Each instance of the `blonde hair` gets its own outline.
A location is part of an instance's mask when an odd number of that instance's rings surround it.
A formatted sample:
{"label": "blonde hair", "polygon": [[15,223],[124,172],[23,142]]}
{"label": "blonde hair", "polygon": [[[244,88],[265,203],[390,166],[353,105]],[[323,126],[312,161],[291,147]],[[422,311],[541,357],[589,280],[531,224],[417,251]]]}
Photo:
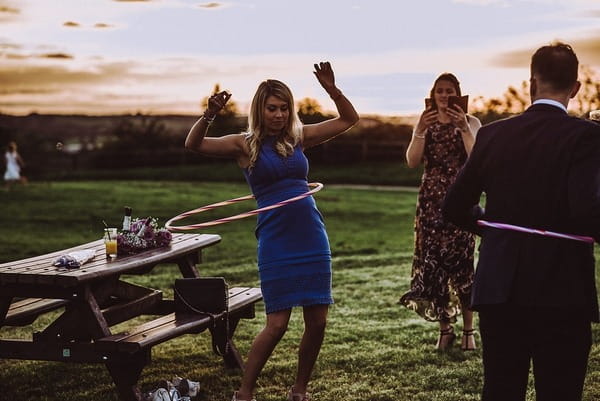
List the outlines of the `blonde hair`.
{"label": "blonde hair", "polygon": [[287,157],[293,154],[295,146],[302,141],[302,124],[294,108],[294,100],[290,88],[282,82],[277,80],[269,79],[260,83],[252,100],[250,113],[248,119],[248,134],[247,139],[248,143],[250,160],[249,169],[253,168],[260,152],[260,147],[264,138],[267,134],[264,129],[264,120],[263,115],[266,102],[268,97],[274,96],[287,103],[288,109],[290,112],[287,123],[281,134],[276,138],[275,147],[277,153],[283,157]]}

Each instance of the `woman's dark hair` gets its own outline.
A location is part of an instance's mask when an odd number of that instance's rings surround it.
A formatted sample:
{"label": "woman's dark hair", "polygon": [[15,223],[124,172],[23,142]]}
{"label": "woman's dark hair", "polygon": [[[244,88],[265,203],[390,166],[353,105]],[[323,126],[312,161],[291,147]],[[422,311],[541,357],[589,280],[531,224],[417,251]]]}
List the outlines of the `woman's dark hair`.
{"label": "woman's dark hair", "polygon": [[531,72],[532,78],[535,74],[542,82],[549,84],[554,90],[565,90],[570,89],[577,80],[578,70],[578,59],[571,46],[560,42],[556,42],[540,48],[533,54],[531,61]]}
{"label": "woman's dark hair", "polygon": [[433,109],[437,109],[437,104],[435,103],[435,99],[434,95],[436,86],[439,81],[447,81],[451,83],[454,87],[457,96],[461,96],[460,84],[458,80],[454,74],[446,72],[437,77],[430,91],[430,95],[429,96],[432,102]]}

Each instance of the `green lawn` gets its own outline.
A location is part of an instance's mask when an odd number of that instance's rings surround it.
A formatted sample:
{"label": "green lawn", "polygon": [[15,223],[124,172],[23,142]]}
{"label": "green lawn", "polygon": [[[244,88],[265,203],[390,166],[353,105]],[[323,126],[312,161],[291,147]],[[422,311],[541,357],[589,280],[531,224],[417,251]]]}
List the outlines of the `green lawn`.
{"label": "green lawn", "polygon": [[[336,302],[331,309],[327,334],[311,386],[314,400],[427,401],[455,401],[478,400],[481,387],[481,352],[462,353],[457,346],[445,354],[434,351],[438,328],[397,304],[398,297],[408,288],[412,254],[414,208],[416,197],[415,192],[362,190],[327,186],[315,196],[326,221],[334,257],[334,295]],[[0,262],[23,258],[100,238],[103,220],[112,225],[120,225],[124,205],[132,206],[134,217],[155,216],[163,223],[174,215],[206,204],[247,194],[249,189],[243,184],[143,181],[75,181],[71,182],[37,182],[10,192],[0,192],[0,235],[3,245],[0,249]],[[0,400],[118,400],[107,370],[101,365],[8,360],[0,360]],[[159,380],[178,375],[201,382],[200,400],[229,400],[240,379],[240,372],[224,370],[221,358],[212,353],[208,333],[197,336],[185,336],[153,348],[152,363],[142,372],[141,387],[149,391]],[[230,285],[257,285],[254,229],[254,218],[211,228],[208,232],[222,235],[222,243],[205,251],[201,274],[225,276]],[[256,398],[260,401],[283,400],[294,378],[297,348],[302,329],[301,313],[295,310],[289,330],[267,364],[259,381]],[[594,325],[594,342],[584,396],[585,401],[600,400],[600,329]],[[164,266],[145,276],[127,277],[132,281],[164,290],[167,298],[173,295],[169,289],[178,272],[176,266]],[[236,334],[236,342],[242,354],[246,354],[253,338],[264,322],[264,309],[260,302],[255,320],[242,320]],[[0,328],[1,336],[28,337],[48,324],[48,316],[36,320],[32,328]],[[240,212],[255,207],[251,201],[224,208],[188,221],[197,222]],[[528,400],[535,400],[531,390]]]}

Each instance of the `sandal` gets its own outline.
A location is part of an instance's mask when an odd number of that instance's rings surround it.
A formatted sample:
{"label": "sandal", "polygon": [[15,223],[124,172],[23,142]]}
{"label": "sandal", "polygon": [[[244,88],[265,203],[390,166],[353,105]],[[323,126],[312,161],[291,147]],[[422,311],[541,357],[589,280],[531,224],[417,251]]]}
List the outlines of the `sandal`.
{"label": "sandal", "polygon": [[[232,398],[232,401],[245,401],[247,400],[238,399],[237,396],[237,391],[235,391]],[[249,401],[255,401],[257,400],[253,398]]]}
{"label": "sandal", "polygon": [[[474,337],[474,329],[469,329],[471,330],[463,330],[463,334],[461,344],[461,350],[464,351],[472,351],[476,350],[476,347]],[[470,337],[473,337],[473,343],[472,347],[470,346],[469,341]]]}
{"label": "sandal", "polygon": [[289,391],[288,394],[288,401],[310,401],[310,397],[309,393],[295,393],[292,386]]}
{"label": "sandal", "polygon": [[[444,350],[452,346],[452,345],[456,338],[453,327],[451,325],[449,328],[441,330],[440,331],[439,337],[437,342],[436,347],[439,350]],[[450,337],[445,341],[444,342],[444,337]]]}

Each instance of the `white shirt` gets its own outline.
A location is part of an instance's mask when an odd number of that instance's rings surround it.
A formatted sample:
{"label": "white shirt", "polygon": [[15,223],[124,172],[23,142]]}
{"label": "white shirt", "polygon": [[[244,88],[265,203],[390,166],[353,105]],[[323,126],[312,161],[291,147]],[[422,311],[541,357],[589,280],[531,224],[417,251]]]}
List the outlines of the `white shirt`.
{"label": "white shirt", "polygon": [[549,99],[538,99],[533,102],[533,105],[538,104],[546,104],[561,108],[566,114],[567,112],[567,108],[561,103],[555,100]]}

